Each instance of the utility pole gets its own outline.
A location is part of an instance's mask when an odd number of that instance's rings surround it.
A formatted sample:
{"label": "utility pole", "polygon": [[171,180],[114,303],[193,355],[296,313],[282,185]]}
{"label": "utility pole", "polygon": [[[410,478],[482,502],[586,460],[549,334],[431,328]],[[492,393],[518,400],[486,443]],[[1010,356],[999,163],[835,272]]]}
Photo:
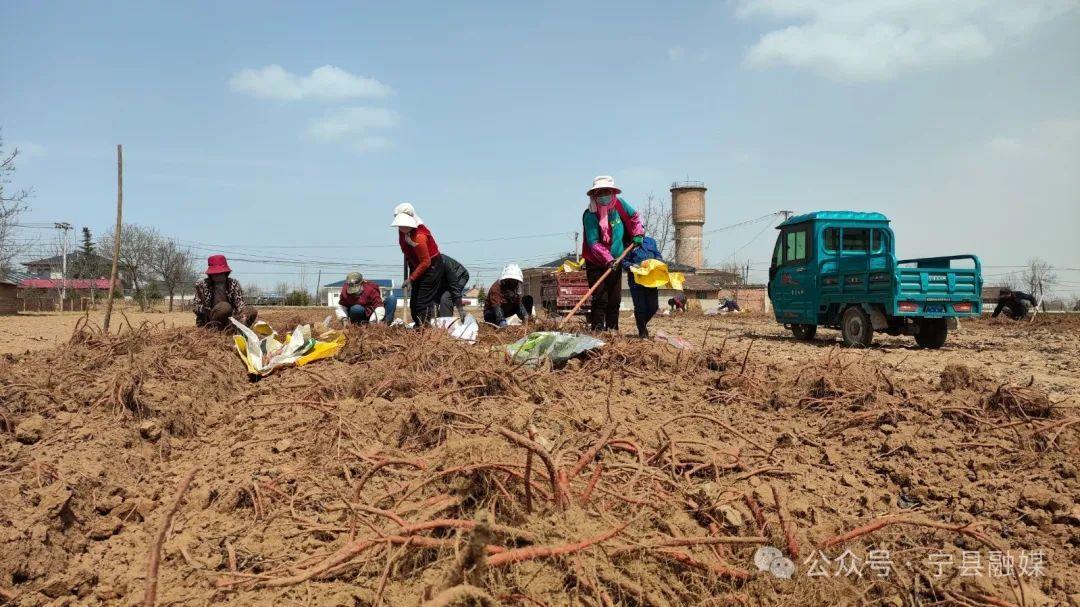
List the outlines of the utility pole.
{"label": "utility pole", "polygon": [[578,244],[579,232],[575,231],[574,234],[574,246],[573,253],[575,257],[575,262],[577,257],[579,249]]}
{"label": "utility pole", "polygon": [[794,213],[792,211],[788,210],[782,210],[778,212],[781,216],[784,221],[785,221],[791,217]]}
{"label": "utility pole", "polygon": [[104,331],[108,333],[114,297],[114,290],[116,285],[118,272],[118,260],[120,252],[121,238],[123,196],[122,191],[123,180],[122,157],[122,144],[117,144],[117,176],[118,180],[117,201],[117,216],[114,237],[114,247],[109,286],[108,296],[103,324]]}
{"label": "utility pole", "polygon": [[318,305],[318,301],[321,295],[321,266],[318,269],[316,285],[315,300],[314,304]]}
{"label": "utility pole", "polygon": [[63,311],[64,302],[66,301],[67,271],[67,261],[68,233],[73,229],[71,224],[66,222],[58,222],[54,224],[55,228],[60,231],[62,254],[61,299],[61,311]]}

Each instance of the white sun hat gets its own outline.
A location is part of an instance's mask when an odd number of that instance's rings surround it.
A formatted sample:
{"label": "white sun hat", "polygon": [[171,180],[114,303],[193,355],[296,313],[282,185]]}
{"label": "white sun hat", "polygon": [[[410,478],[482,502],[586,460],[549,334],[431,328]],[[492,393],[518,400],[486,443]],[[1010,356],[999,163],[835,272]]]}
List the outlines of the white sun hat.
{"label": "white sun hat", "polygon": [[610,189],[614,190],[616,194],[621,193],[620,189],[616,187],[614,178],[612,176],[602,175],[594,178],[592,186],[586,193],[590,196],[594,190],[601,189]]}
{"label": "white sun hat", "polygon": [[509,279],[513,279],[523,283],[523,274],[521,268],[516,264],[507,264],[503,269],[499,280]]}
{"label": "white sun hat", "polygon": [[403,212],[396,214],[390,227],[404,227],[415,228],[422,224],[415,216]]}
{"label": "white sun hat", "polygon": [[411,203],[405,202],[397,205],[394,210],[394,214],[397,215],[403,213],[407,214],[415,218],[418,224],[424,224],[424,221],[419,217]]}

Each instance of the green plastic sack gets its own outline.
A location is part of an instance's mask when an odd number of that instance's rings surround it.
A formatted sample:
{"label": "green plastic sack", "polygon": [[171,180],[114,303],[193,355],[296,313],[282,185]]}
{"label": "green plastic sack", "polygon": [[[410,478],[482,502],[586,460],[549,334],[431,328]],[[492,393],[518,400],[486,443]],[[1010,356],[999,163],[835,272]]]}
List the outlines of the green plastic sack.
{"label": "green plastic sack", "polygon": [[586,351],[604,346],[605,342],[590,336],[569,333],[544,331],[532,333],[514,343],[502,347],[514,362],[531,366],[536,366],[545,361],[550,361],[554,364],[560,364]]}

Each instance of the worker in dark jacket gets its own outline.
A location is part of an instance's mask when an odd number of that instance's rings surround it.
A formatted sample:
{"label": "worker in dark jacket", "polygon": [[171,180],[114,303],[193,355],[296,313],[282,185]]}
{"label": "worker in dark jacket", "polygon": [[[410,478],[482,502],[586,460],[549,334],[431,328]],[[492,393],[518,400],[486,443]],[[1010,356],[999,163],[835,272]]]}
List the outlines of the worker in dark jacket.
{"label": "worker in dark jacket", "polygon": [[439,317],[446,317],[456,312],[460,319],[464,320],[463,296],[468,284],[470,277],[468,270],[458,261],[444,253],[442,256],[444,261],[445,271],[446,288],[440,300],[438,311]]}
{"label": "worker in dark jacket", "polygon": [[1014,291],[1009,288],[1002,288],[999,292],[999,298],[992,316],[995,319],[1003,310],[1008,317],[1014,320],[1020,320],[1027,317],[1029,310],[1027,303],[1034,307],[1038,305],[1036,300],[1032,295],[1019,291]]}
{"label": "worker in dark jacket", "polygon": [[635,274],[630,270],[631,266],[639,266],[645,261],[649,259],[663,260],[655,240],[648,236],[643,236],[641,244],[629,253],[623,260],[623,265],[627,272],[627,280],[634,308],[634,315],[639,337],[644,338],[649,337],[647,326],[648,322],[654,317],[659,308],[658,293],[658,288],[647,287],[638,283],[635,279]]}
{"label": "worker in dark jacket", "polygon": [[246,304],[240,282],[230,277],[231,270],[224,255],[212,255],[208,257],[207,277],[196,283],[193,304],[193,311],[196,317],[196,326],[223,329],[233,329],[229,319],[233,318],[246,326],[251,326],[257,318],[257,309]]}
{"label": "worker in dark jacket", "polygon": [[521,287],[523,283],[523,275],[519,266],[515,264],[510,264],[504,267],[500,279],[488,290],[484,305],[484,321],[503,328],[507,326],[506,318],[516,315],[523,321],[532,315],[533,303],[532,295],[521,295]]}

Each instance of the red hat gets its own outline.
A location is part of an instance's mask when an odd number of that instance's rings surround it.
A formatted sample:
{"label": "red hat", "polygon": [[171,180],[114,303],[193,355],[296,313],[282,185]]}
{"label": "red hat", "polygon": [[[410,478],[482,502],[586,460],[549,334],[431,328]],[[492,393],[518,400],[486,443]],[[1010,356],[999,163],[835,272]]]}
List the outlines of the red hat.
{"label": "red hat", "polygon": [[226,258],[222,255],[210,255],[207,260],[208,266],[206,272],[207,275],[226,273],[230,273],[231,269],[228,265]]}

